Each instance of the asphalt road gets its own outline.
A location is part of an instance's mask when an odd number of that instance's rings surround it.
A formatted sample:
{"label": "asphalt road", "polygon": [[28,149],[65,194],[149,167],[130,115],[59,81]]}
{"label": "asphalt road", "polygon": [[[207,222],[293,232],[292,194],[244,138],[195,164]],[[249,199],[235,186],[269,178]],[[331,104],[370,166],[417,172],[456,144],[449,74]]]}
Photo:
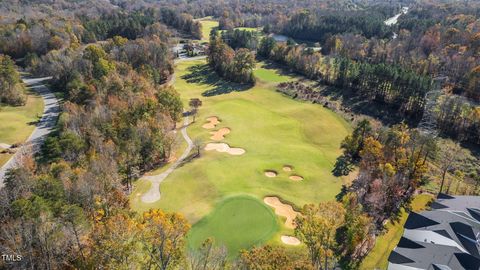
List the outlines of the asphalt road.
{"label": "asphalt road", "polygon": [[27,78],[25,77],[21,79],[28,87],[39,94],[43,98],[44,104],[44,112],[42,117],[36,125],[36,127],[30,136],[26,141],[16,152],[0,169],[0,188],[3,188],[4,184],[3,182],[6,172],[10,169],[15,168],[20,165],[22,157],[26,154],[32,154],[40,150],[41,145],[49,133],[55,128],[59,113],[60,113],[60,107],[57,99],[53,93],[43,84],[43,81],[51,79],[51,77],[37,78]]}

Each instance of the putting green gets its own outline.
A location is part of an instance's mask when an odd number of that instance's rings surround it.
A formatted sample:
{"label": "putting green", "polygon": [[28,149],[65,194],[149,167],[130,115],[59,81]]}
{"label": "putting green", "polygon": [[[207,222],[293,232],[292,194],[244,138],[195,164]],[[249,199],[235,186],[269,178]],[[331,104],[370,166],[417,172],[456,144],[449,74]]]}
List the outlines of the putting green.
{"label": "putting green", "polygon": [[198,248],[204,240],[210,237],[214,239],[216,244],[226,246],[232,256],[242,249],[246,249],[269,240],[279,229],[279,225],[273,211],[259,200],[250,196],[240,195],[239,196],[229,197],[217,204],[211,214],[208,215],[195,224],[189,233],[188,238],[188,243],[190,248]]}
{"label": "putting green", "polygon": [[[341,153],[339,147],[341,140],[350,132],[350,126],[339,116],[333,112],[318,105],[294,100],[275,91],[275,86],[278,82],[298,79],[264,63],[258,63],[255,73],[258,79],[257,84],[250,89],[224,81],[208,68],[204,59],[178,63],[176,70],[176,79],[175,86],[185,105],[192,98],[200,98],[204,103],[199,109],[196,122],[187,127],[190,137],[204,145],[210,142],[211,131],[201,127],[209,116],[217,116],[221,122],[213,130],[228,127],[231,131],[221,142],[245,149],[246,154],[235,156],[214,151],[202,151],[201,157],[179,167],[161,183],[161,200],[150,204],[142,203],[140,194],[147,192],[151,185],[148,181],[140,180],[136,182],[131,201],[131,207],[140,213],[154,207],[183,213],[193,224],[215,210],[217,201],[236,194],[247,194],[261,201],[266,196],[277,196],[300,207],[305,204],[334,199],[345,179],[334,177],[331,173],[336,157]],[[279,174],[274,178],[265,177],[265,170],[275,170]],[[269,239],[269,243],[280,244],[280,232]],[[289,179],[292,174],[301,175],[305,180],[295,182]],[[294,167],[293,172],[286,172],[281,169],[286,163]],[[281,225],[281,234],[293,234],[292,230]],[[246,241],[232,246],[237,247],[250,245],[251,240]],[[214,219],[220,222],[215,226],[221,226],[226,220]],[[207,231],[202,230],[201,237],[208,235]],[[210,235],[214,235],[216,231],[211,231]],[[197,230],[195,224],[192,230]]]}

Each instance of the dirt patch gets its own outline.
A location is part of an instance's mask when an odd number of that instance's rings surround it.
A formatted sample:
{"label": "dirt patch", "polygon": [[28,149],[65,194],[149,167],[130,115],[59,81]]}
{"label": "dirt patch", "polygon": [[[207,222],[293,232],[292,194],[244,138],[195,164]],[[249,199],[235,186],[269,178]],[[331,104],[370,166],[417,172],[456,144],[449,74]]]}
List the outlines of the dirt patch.
{"label": "dirt patch", "polygon": [[203,125],[201,126],[206,129],[211,129],[215,128],[216,125],[220,123],[220,122],[216,116],[211,116],[213,117],[208,117],[207,120],[208,121],[210,122]]}
{"label": "dirt patch", "polygon": [[301,181],[305,179],[301,176],[297,175],[293,175],[289,177],[290,180],[295,181]]}
{"label": "dirt patch", "polygon": [[218,141],[222,140],[226,137],[224,136],[230,133],[230,129],[228,128],[222,128],[218,130],[213,132],[211,132],[209,133],[213,135],[209,138],[216,141]]}
{"label": "dirt patch", "polygon": [[295,228],[294,220],[299,213],[295,211],[291,205],[282,203],[279,199],[278,197],[265,197],[264,199],[264,203],[275,209],[275,214],[286,217],[285,227],[289,228]]}
{"label": "dirt patch", "polygon": [[296,245],[300,245],[301,242],[300,241],[298,238],[292,236],[288,236],[282,235],[281,238],[281,240],[284,244],[298,246]]}
{"label": "dirt patch", "polygon": [[229,144],[223,143],[208,143],[205,147],[204,149],[207,151],[215,150],[218,152],[225,152],[231,155],[241,155],[245,154],[246,151],[242,148],[233,148],[228,145]]}
{"label": "dirt patch", "polygon": [[284,165],[283,167],[283,171],[287,172],[291,172],[293,170],[293,166],[289,165]]}
{"label": "dirt patch", "polygon": [[270,178],[276,177],[277,176],[277,172],[272,170],[266,170],[264,174],[266,174],[264,175]]}

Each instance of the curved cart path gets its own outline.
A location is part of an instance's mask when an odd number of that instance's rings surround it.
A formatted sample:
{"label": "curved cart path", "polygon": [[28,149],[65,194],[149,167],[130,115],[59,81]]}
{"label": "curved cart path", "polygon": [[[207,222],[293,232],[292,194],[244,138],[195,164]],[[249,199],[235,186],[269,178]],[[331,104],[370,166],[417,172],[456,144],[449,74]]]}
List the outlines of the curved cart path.
{"label": "curved cart path", "polygon": [[42,98],[44,102],[44,112],[42,117],[36,125],[36,127],[30,136],[15,153],[0,169],[0,188],[3,188],[4,184],[3,180],[7,171],[18,166],[21,163],[21,159],[24,154],[32,154],[37,152],[48,134],[55,128],[58,117],[60,111],[60,107],[57,99],[53,93],[41,82],[51,79],[51,77],[45,77],[43,78],[22,78],[23,82],[31,89],[39,94]]}
{"label": "curved cart path", "polygon": [[142,195],[141,200],[145,203],[152,203],[157,201],[161,198],[160,187],[160,183],[164,181],[181,163],[189,154],[193,148],[193,143],[186,130],[188,126],[189,122],[189,118],[187,115],[184,120],[184,124],[181,130],[182,135],[188,145],[183,153],[166,171],[162,173],[157,175],[148,176],[144,176],[141,178],[151,182],[152,184],[150,188],[146,193]]}
{"label": "curved cart path", "polygon": [[[160,183],[164,181],[181,163],[189,154],[193,148],[193,143],[187,132],[187,128],[189,123],[189,118],[187,115],[184,120],[184,125],[181,130],[182,135],[188,145],[183,153],[166,171],[162,173],[157,175],[148,176],[144,176],[140,179],[144,179],[150,181],[152,184],[150,188],[146,193],[142,195],[141,200],[145,203],[152,203],[157,201],[161,198],[160,187]],[[195,57],[175,59],[174,63],[197,60],[206,58],[206,56],[199,56]],[[176,74],[174,73],[166,84],[169,86],[173,85],[176,79]]]}

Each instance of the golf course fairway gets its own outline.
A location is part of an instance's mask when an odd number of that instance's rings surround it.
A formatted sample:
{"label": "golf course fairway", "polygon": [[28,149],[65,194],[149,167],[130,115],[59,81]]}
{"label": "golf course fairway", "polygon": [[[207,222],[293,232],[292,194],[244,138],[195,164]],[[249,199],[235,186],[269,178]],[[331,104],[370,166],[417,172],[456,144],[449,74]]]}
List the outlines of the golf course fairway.
{"label": "golf course fairway", "polygon": [[[336,159],[340,154],[339,144],[350,131],[350,125],[341,117],[320,105],[294,100],[275,91],[275,87],[280,82],[300,79],[294,75],[284,74],[279,70],[263,62],[258,63],[255,73],[258,82],[251,88],[221,80],[208,66],[205,59],[179,62],[176,67],[176,80],[174,85],[187,109],[190,98],[200,98],[203,104],[199,109],[195,122],[188,126],[187,132],[191,138],[201,148],[201,156],[176,168],[160,185],[161,199],[152,203],[143,203],[140,196],[150,189],[151,183],[147,180],[138,180],[131,196],[131,207],[140,213],[151,208],[180,212],[194,225],[189,235],[190,245],[197,245],[208,237],[215,237],[215,242],[227,245],[230,254],[238,254],[238,250],[266,242],[281,245],[280,235],[293,235],[293,230],[284,227],[284,217],[275,215],[279,229],[272,225],[271,214],[262,214],[258,205],[263,203],[264,197],[275,196],[297,209],[306,204],[335,199],[345,180],[333,176],[331,172]],[[211,150],[204,150],[205,146],[212,143],[223,143],[232,148],[244,149],[244,153],[237,155]],[[228,127],[229,131],[220,141],[211,140],[212,132]],[[241,221],[249,222],[254,218],[259,231],[250,231]],[[210,129],[203,127],[213,116],[220,120]],[[231,199],[238,194],[247,194],[251,199]],[[238,225],[234,230],[242,233],[228,233],[235,219]],[[266,177],[265,171],[276,171],[275,177]],[[291,171],[282,170],[286,166],[292,167]],[[238,206],[237,211],[227,212]],[[296,182],[292,176],[299,176]]]}
{"label": "golf course fairway", "polygon": [[269,240],[280,229],[275,215],[270,208],[257,199],[249,196],[241,195],[229,197],[218,203],[210,214],[200,220],[191,230],[187,238],[190,248],[198,248],[206,238],[211,237],[216,240],[216,244],[223,245],[230,251],[237,251],[242,249],[246,249],[254,245],[262,243]]}

